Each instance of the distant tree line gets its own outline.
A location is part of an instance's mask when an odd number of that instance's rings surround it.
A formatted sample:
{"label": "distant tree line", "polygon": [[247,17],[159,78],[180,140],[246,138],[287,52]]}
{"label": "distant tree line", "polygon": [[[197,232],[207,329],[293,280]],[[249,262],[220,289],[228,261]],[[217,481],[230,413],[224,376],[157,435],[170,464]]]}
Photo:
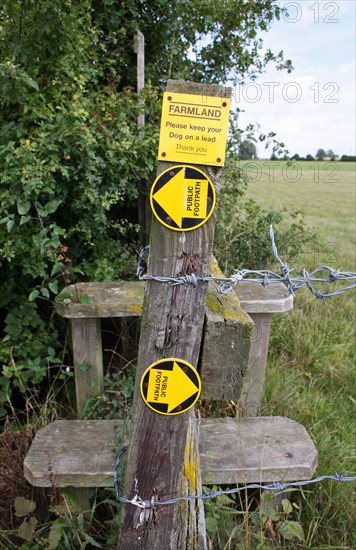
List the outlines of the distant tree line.
{"label": "distant tree line", "polygon": [[338,159],[342,161],[356,162],[356,156],[352,155],[342,155],[341,157],[337,154],[336,154],[330,149],[326,151],[323,149],[318,149],[315,156],[308,154],[304,157],[303,157],[298,154],[296,154],[291,157],[286,156],[282,158],[284,159],[279,158],[273,153],[270,160],[282,160],[305,161],[322,161],[324,160],[335,161]]}
{"label": "distant tree line", "polygon": [[[354,162],[356,161],[356,156],[352,155],[342,155],[341,157],[330,149],[326,151],[320,147],[315,154],[316,155],[308,154],[304,157],[296,154],[291,157],[285,155],[282,157],[278,157],[274,151],[269,160],[282,160],[305,161],[321,161],[325,160],[332,161],[337,161],[335,160]],[[256,147],[253,141],[245,140],[240,143],[238,156],[240,160],[251,160],[258,159]]]}

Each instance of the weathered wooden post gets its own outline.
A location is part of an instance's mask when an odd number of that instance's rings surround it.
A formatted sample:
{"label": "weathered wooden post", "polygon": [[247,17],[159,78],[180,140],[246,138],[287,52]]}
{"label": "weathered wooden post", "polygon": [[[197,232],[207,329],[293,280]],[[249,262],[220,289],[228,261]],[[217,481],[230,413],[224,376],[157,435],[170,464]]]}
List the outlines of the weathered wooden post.
{"label": "weathered wooden post", "polygon": [[[162,119],[159,157],[161,161],[179,158],[180,162],[189,162],[188,166],[178,167],[169,162],[159,162],[158,175],[163,173],[163,183],[152,199],[161,221],[152,220],[148,273],[155,277],[166,276],[174,277],[194,274],[201,277],[209,275],[215,223],[211,193],[208,189],[209,177],[214,191],[218,192],[225,150],[230,90],[223,87],[181,82],[169,81],[164,101],[167,117]],[[200,493],[201,485],[197,433],[194,408],[179,415],[181,387],[171,388],[165,414],[160,414],[145,403],[140,393],[140,384],[145,385],[145,370],[158,361],[170,357],[197,367],[203,327],[205,301],[208,284],[171,285],[152,280],[147,283],[142,317],[134,402],[131,441],[127,458],[124,494],[129,498],[139,497],[144,500],[162,500]],[[124,505],[118,548],[122,550],[137,549],[206,549],[204,513],[202,502],[197,500],[154,508],[156,513],[147,513],[133,505]],[[195,194],[199,218],[202,223],[195,228],[194,210],[188,213],[191,188]],[[175,195],[176,187],[173,178],[179,178],[185,190],[185,208]],[[188,383],[188,393],[185,397],[193,399],[196,392]],[[184,370],[176,371],[184,381]],[[198,182],[195,168],[202,173]],[[163,386],[156,380],[161,396]],[[205,190],[199,197],[199,186]]]}
{"label": "weathered wooden post", "polygon": [[[138,212],[138,219],[140,226],[140,238],[142,243],[147,244],[149,237],[151,218],[151,214],[148,201],[149,188],[144,180],[139,183]],[[137,93],[140,94],[144,88],[145,84],[145,39],[143,33],[138,30],[134,37],[134,51],[137,55]],[[137,126],[141,129],[139,135],[141,140],[144,135],[145,117],[144,110],[137,116]],[[143,98],[141,97],[140,101],[143,106],[144,103]]]}
{"label": "weathered wooden post", "polygon": [[[101,338],[100,323],[100,319],[92,319],[83,321],[82,319],[73,319],[72,324],[72,337],[73,353],[77,360],[75,365],[76,369],[75,385],[76,389],[76,400],[78,413],[81,413],[88,398],[92,395],[100,394],[103,390],[103,367]],[[89,368],[89,370],[80,370],[81,365]]]}

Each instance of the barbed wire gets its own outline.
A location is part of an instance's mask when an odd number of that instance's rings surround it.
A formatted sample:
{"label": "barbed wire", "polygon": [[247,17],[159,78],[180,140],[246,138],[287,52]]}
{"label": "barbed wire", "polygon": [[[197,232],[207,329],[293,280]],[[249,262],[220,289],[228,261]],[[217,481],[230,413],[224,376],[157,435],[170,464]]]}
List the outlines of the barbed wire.
{"label": "barbed wire", "polygon": [[[137,270],[136,274],[140,280],[149,281],[156,281],[164,283],[169,283],[173,285],[182,285],[186,286],[191,285],[195,287],[200,283],[206,283],[213,282],[217,284],[217,291],[221,294],[227,294],[233,290],[234,286],[238,283],[249,282],[260,284],[265,287],[275,283],[283,283],[287,288],[289,293],[294,296],[297,291],[304,286],[308,288],[316,298],[324,300],[330,297],[342,294],[356,286],[356,273],[352,272],[337,270],[327,266],[320,266],[309,273],[304,267],[300,272],[300,277],[292,277],[291,275],[295,270],[290,268],[280,257],[275,242],[273,229],[271,224],[270,229],[270,235],[273,255],[279,264],[282,273],[277,273],[270,270],[251,270],[247,269],[237,270],[229,277],[217,277],[213,276],[199,277],[193,273],[176,277],[154,276],[146,273],[147,265],[145,260],[149,250],[149,246],[142,248],[139,255]],[[348,282],[353,281],[351,284],[327,293],[315,288],[314,284],[323,283],[333,283],[337,281]],[[322,277],[318,275],[327,272],[326,276]]]}
{"label": "barbed wire", "polygon": [[118,471],[121,463],[121,459],[128,447],[122,446],[119,453],[114,470],[114,485],[117,501],[124,504],[131,504],[138,508],[150,510],[159,507],[173,505],[184,501],[186,502],[198,500],[214,499],[221,496],[235,494],[250,489],[261,489],[265,491],[280,492],[293,488],[301,487],[321,482],[328,479],[342,483],[347,482],[352,482],[356,481],[356,476],[346,476],[342,474],[335,473],[335,475],[324,475],[312,479],[299,481],[287,482],[275,482],[263,485],[258,483],[253,483],[238,487],[231,488],[226,490],[212,491],[207,491],[201,494],[181,496],[174,498],[162,500],[157,499],[153,496],[148,500],[142,499],[138,493],[137,483],[136,486],[136,493],[132,499],[129,499],[120,495],[120,483]]}

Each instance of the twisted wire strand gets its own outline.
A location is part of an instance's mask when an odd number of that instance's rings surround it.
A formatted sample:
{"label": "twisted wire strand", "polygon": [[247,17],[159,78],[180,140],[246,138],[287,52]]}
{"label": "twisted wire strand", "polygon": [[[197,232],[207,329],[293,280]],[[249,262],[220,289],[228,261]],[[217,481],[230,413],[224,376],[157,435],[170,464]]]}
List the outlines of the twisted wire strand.
{"label": "twisted wire strand", "polygon": [[[294,271],[280,258],[275,241],[273,229],[271,224],[270,229],[270,233],[272,252],[280,267],[282,273],[277,273],[270,270],[251,270],[247,269],[237,270],[229,277],[216,277],[212,276],[200,277],[194,274],[184,275],[175,277],[159,276],[154,276],[146,273],[146,257],[149,250],[149,246],[144,247],[140,252],[138,260],[137,275],[140,280],[149,281],[154,281],[176,285],[182,285],[187,286],[192,284],[194,288],[200,283],[216,283],[218,293],[223,294],[227,294],[232,291],[236,284],[246,282],[260,284],[265,287],[275,283],[283,283],[287,288],[289,293],[294,296],[297,291],[304,286],[308,288],[316,298],[324,300],[330,297],[340,295],[345,292],[352,289],[356,286],[356,273],[353,272],[337,270],[325,265],[320,266],[309,273],[304,267],[300,272],[300,276],[292,277],[291,275]],[[330,292],[324,292],[314,287],[315,284],[326,283],[331,283],[338,282],[351,282],[347,285]],[[326,276],[320,276],[326,272]]]}
{"label": "twisted wire strand", "polygon": [[204,500],[209,499],[214,499],[223,495],[232,495],[250,489],[260,489],[268,491],[279,492],[292,488],[302,487],[329,479],[340,483],[356,481],[356,476],[347,476],[337,473],[334,475],[324,475],[308,480],[288,482],[275,482],[264,485],[257,483],[252,483],[239,487],[235,487],[227,490],[211,491],[207,491],[202,494],[194,495],[189,495],[163,500],[157,500],[154,496],[150,499],[143,499],[136,493],[132,500],[120,495],[120,484],[118,471],[121,463],[121,459],[127,448],[123,446],[120,450],[114,470],[114,484],[117,501],[123,504],[130,504],[138,508],[147,509],[151,509],[164,506],[173,505],[183,501],[187,502],[200,499]]}

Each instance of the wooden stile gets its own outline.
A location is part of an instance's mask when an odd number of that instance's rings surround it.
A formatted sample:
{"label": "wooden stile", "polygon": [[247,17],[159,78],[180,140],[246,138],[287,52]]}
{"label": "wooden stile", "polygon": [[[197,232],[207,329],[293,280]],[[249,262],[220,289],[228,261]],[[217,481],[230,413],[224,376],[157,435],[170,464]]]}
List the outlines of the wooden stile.
{"label": "wooden stile", "polygon": [[[24,462],[25,477],[33,485],[43,487],[55,486],[76,494],[84,512],[90,509],[87,487],[112,487],[115,463],[120,446],[130,440],[126,461],[126,482],[121,494],[130,499],[139,498],[148,502],[203,493],[201,484],[212,485],[311,479],[317,464],[317,452],[304,427],[286,417],[251,417],[251,406],[258,410],[265,372],[271,316],[273,312],[284,312],[292,307],[292,298],[280,284],[268,290],[247,282],[236,289],[242,306],[235,295],[220,296],[211,284],[207,300],[208,284],[181,286],[151,281],[146,284],[143,311],[142,307],[143,283],[83,283],[65,290],[77,297],[86,293],[90,298],[85,304],[73,300],[69,306],[59,302],[56,307],[58,313],[71,320],[75,366],[85,365],[87,369],[76,369],[77,410],[82,411],[88,397],[101,393],[103,382],[103,373],[100,319],[106,317],[142,316],[140,341],[132,418],[125,420],[57,421],[38,431]],[[173,357],[197,367],[199,361],[203,387],[203,398],[239,400],[240,411],[248,412],[248,418],[200,419],[198,425],[193,409],[175,416],[165,416],[153,411],[144,402],[139,391],[140,382],[147,367],[160,360]],[[200,498],[165,506],[145,509],[129,504],[123,504],[118,549],[203,550],[207,548],[203,504]],[[152,225],[148,273],[154,276],[208,275],[210,271],[221,277],[211,259],[215,221],[214,213],[207,222],[193,231],[177,232],[166,228],[155,219]],[[195,94],[194,104],[206,102],[208,95],[228,97],[230,92],[222,87],[169,81],[167,98],[175,93]],[[208,175],[217,193],[222,168],[190,165]],[[161,162],[158,171],[172,174],[173,163]],[[249,312],[255,324],[255,334],[251,350],[252,322],[242,309]],[[124,469],[122,459],[119,474],[121,479]],[[202,341],[205,310],[205,333]],[[161,147],[160,154],[167,150]]]}
{"label": "wooden stile", "polygon": [[[63,317],[70,319],[72,330],[73,359],[76,366],[75,373],[77,407],[80,414],[89,398],[100,394],[104,378],[102,352],[100,319],[104,318],[141,317],[144,293],[144,282],[135,281],[114,283],[79,283],[66,288],[62,295],[67,297],[85,294],[89,299],[89,303],[72,302],[69,306],[60,301],[56,305],[57,313]],[[240,305],[238,297],[232,292],[227,295],[218,294],[214,284],[210,282],[205,305],[205,318],[203,339],[200,351],[199,367],[202,379],[202,398],[215,399],[228,399],[238,403],[242,388],[242,377],[247,370],[249,362],[255,364],[254,359],[248,356],[252,338],[253,326],[251,319]],[[224,277],[213,258],[211,269],[220,277]],[[81,364],[91,368],[85,371],[80,369]],[[257,342],[256,353],[260,354]]]}
{"label": "wooden stile", "polygon": [[[259,413],[261,396],[265,377],[270,327],[273,314],[286,312],[293,307],[293,297],[281,282],[265,287],[244,280],[236,286],[235,292],[224,295],[218,294],[214,283],[209,284],[205,308],[205,320],[203,338],[200,354],[200,369],[202,380],[202,398],[239,401],[240,415],[253,416]],[[73,352],[74,364],[78,367],[84,364],[91,368],[84,371],[79,368],[75,370],[76,388],[78,412],[81,413],[88,398],[98,395],[103,383],[102,354],[100,318],[108,318],[141,316],[144,292],[144,283],[137,281],[113,283],[80,283],[67,287],[60,296],[55,310],[63,317],[70,319],[72,328]],[[66,306],[60,299],[69,295],[75,297],[83,294],[89,296],[89,303],[74,301]],[[223,277],[214,257],[211,264],[211,272],[218,277]],[[255,327],[253,338],[251,318]]]}
{"label": "wooden stile", "polygon": [[[195,286],[170,285],[150,280],[146,286],[136,378],[131,439],[127,460],[124,493],[129,499],[137,495],[144,500],[172,498],[201,491],[201,484],[197,432],[194,409],[176,416],[164,416],[150,410],[143,401],[139,391],[139,386],[143,373],[149,365],[163,358],[174,357],[187,361],[196,367],[198,362],[203,326],[207,283]],[[169,549],[206,548],[205,526],[202,501],[158,507],[154,515],[146,517],[138,507],[128,505],[124,506],[118,546],[121,550],[161,548]],[[174,276],[194,273],[199,276],[209,275],[213,243],[215,220],[214,213],[206,223],[194,231],[184,232],[171,231],[154,219],[151,228],[149,271],[153,276]],[[173,92],[227,97],[230,91],[218,86],[210,86],[191,83],[168,81],[167,91]],[[208,175],[218,192],[222,168],[197,167]],[[173,163],[160,163],[158,174],[170,167]]]}
{"label": "wooden stile", "polygon": [[[312,440],[302,425],[287,417],[269,417],[225,418],[199,418],[198,423],[200,458],[202,481],[204,485],[220,485],[243,483],[306,480],[312,477],[317,464],[317,452]],[[24,463],[24,475],[31,484],[38,487],[52,487],[54,482],[56,487],[66,489],[72,487],[81,489],[93,487],[113,487],[114,468],[120,447],[127,441],[128,425],[124,420],[57,420],[38,431]],[[122,477],[121,467],[118,475]]]}

